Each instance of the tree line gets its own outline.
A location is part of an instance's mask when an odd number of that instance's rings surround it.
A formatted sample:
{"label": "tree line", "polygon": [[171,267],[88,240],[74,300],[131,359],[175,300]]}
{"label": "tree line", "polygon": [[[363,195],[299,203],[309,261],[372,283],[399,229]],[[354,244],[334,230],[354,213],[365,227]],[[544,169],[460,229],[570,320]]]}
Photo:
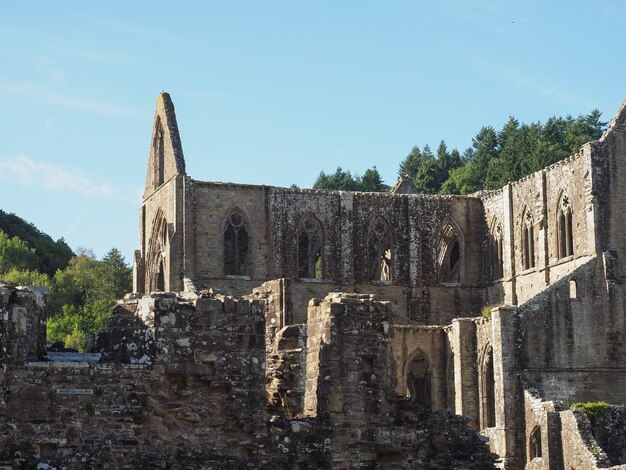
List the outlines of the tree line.
{"label": "tree line", "polygon": [[[419,192],[427,194],[470,194],[483,189],[497,189],[512,181],[518,180],[577,152],[584,143],[600,138],[606,127],[606,122],[601,121],[601,112],[596,109],[587,115],[559,117],[552,117],[545,122],[521,123],[512,115],[500,130],[488,125],[480,129],[467,149],[461,153],[457,148],[450,150],[443,139],[434,153],[428,143],[422,147],[415,146],[399,164],[398,177],[406,176],[412,180]],[[385,185],[376,168],[366,170],[363,176],[353,176],[339,167],[334,174],[328,175],[322,171],[313,185],[313,189],[324,189],[366,191],[389,191],[389,186]]]}
{"label": "tree line", "polygon": [[0,210],[0,279],[20,285],[42,285],[49,288],[47,333],[49,342],[64,342],[66,346],[82,350],[86,348],[88,335],[102,330],[105,326],[116,300],[132,290],[132,279],[131,272],[119,250],[113,248],[99,261],[90,250],[79,250],[78,254],[74,253],[62,238],[55,242],[51,237],[14,214],[8,214]]}

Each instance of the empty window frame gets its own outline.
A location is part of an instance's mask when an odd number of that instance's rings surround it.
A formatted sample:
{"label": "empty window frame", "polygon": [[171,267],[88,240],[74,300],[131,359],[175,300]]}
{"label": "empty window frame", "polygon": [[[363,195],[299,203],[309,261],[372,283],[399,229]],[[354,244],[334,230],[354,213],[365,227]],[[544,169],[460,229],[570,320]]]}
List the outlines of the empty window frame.
{"label": "empty window frame", "polygon": [[247,274],[247,258],[249,246],[249,238],[244,215],[240,209],[232,209],[226,220],[224,231],[224,274],[229,275],[241,276]]}
{"label": "empty window frame", "polygon": [[557,213],[558,253],[559,259],[574,255],[573,236],[573,211],[568,197],[564,193],[560,198]]}
{"label": "empty window frame", "polygon": [[521,227],[522,264],[524,270],[530,269],[535,267],[535,252],[534,223],[532,215],[527,208],[523,213]]}
{"label": "empty window frame", "polygon": [[393,240],[390,228],[384,218],[380,216],[375,216],[370,223],[367,236],[368,264],[368,279],[374,281],[393,281],[393,254],[392,250]]}
{"label": "empty window frame", "polygon": [[297,270],[299,278],[312,279],[324,279],[324,259],[323,255],[324,243],[324,232],[318,219],[312,214],[306,214],[301,220],[298,225],[297,234],[297,259],[298,263]]}

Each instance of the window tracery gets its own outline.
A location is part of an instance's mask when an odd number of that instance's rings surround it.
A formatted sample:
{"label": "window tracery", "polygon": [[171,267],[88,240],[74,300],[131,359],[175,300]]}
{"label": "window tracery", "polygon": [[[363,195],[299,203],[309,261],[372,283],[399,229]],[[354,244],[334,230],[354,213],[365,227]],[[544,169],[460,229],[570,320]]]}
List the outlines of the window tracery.
{"label": "window tracery", "polygon": [[569,199],[566,195],[563,195],[560,200],[557,214],[558,214],[557,222],[558,228],[558,250],[559,258],[564,258],[573,255],[573,214],[571,205]]}
{"label": "window tracery", "polygon": [[322,279],[324,276],[324,263],[323,259],[324,233],[322,227],[318,219],[313,214],[307,214],[302,219],[298,227],[297,234],[298,266],[297,270],[299,278],[312,279]]}
{"label": "window tracery", "polygon": [[393,266],[392,237],[390,228],[385,219],[380,216],[376,216],[371,222],[369,228],[367,238],[368,260],[368,276],[369,280],[378,281],[392,281],[393,277]]}
{"label": "window tracery", "polygon": [[436,252],[437,275],[440,282],[447,283],[458,283],[462,282],[461,270],[462,258],[460,237],[457,231],[450,222],[446,222],[441,230],[438,238]]}

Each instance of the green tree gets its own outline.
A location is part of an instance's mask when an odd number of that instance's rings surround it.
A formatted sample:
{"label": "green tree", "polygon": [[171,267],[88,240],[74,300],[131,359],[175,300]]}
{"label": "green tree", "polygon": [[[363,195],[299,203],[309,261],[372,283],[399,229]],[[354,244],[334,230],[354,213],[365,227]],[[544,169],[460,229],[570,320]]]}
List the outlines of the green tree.
{"label": "green tree", "polygon": [[22,219],[14,214],[8,214],[0,209],[0,230],[4,231],[10,237],[17,237],[26,243],[35,250],[37,262],[36,269],[40,272],[45,273],[51,276],[59,269],[64,269],[74,254],[62,238],[55,242],[50,236],[42,232],[32,224]]}
{"label": "green tree", "polygon": [[345,190],[354,191],[356,188],[356,182],[349,171],[343,171],[341,167],[338,167],[335,173],[331,175],[327,175],[322,171],[313,185],[313,189],[336,190]]}
{"label": "green tree", "polygon": [[389,186],[385,185],[380,174],[375,166],[371,169],[367,169],[362,177],[357,177],[356,182],[356,186],[358,191],[370,192],[383,192],[389,190]]}
{"label": "green tree", "polygon": [[50,287],[50,279],[48,275],[34,270],[21,270],[13,268],[0,276],[2,280],[15,284],[23,286],[43,286]]}
{"label": "green tree", "polygon": [[33,270],[37,268],[38,260],[34,249],[29,247],[28,244],[16,236],[10,237],[4,231],[0,230],[0,275],[4,274],[10,270],[14,269],[19,270]]}
{"label": "green tree", "polygon": [[48,336],[51,341],[68,341],[77,345],[91,334],[98,332],[105,326],[116,300],[132,289],[131,271],[118,249],[112,248],[102,260],[96,260],[94,254],[84,250],[77,256],[71,259],[68,267],[64,270],[59,270],[52,279],[49,300],[49,308],[52,314],[48,324]]}

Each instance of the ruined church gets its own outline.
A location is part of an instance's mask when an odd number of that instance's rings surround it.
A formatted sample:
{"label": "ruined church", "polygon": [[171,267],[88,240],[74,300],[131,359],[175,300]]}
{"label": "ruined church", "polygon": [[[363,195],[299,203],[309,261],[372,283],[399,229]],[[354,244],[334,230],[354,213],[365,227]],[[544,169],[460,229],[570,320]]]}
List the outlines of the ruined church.
{"label": "ruined church", "polygon": [[[78,358],[45,351],[45,296],[38,289],[0,285],[0,334],[8,347],[2,355],[0,461],[48,462],[80,469],[80,464],[159,468],[268,468],[563,469],[626,468],[626,348],[624,344],[626,252],[626,102],[598,141],[585,144],[577,154],[500,189],[467,196],[418,195],[409,179],[401,179],[389,193],[309,190],[193,180],[187,173],[174,107],[167,92],[157,99],[133,271],[134,292],[118,303],[108,327],[92,339],[91,352]],[[599,417],[568,409],[572,402],[607,401],[610,405]]]}

